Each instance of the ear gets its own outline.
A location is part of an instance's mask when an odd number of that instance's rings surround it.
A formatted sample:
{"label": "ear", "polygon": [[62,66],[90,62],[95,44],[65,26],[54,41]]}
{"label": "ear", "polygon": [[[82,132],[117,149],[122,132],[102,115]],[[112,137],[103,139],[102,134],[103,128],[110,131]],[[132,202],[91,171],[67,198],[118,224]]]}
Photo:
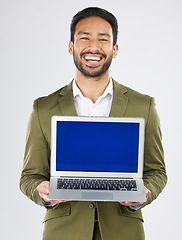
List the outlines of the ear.
{"label": "ear", "polygon": [[68,50],[71,55],[73,55],[73,42],[71,40],[69,43]]}
{"label": "ear", "polygon": [[113,47],[113,58],[116,58],[118,51],[118,44],[115,44]]}

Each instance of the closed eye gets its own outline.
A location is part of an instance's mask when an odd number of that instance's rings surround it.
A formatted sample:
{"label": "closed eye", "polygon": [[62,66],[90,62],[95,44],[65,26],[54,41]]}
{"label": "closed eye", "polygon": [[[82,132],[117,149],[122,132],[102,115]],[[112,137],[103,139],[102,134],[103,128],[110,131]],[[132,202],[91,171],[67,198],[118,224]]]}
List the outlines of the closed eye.
{"label": "closed eye", "polygon": [[99,39],[99,41],[108,41],[108,39]]}
{"label": "closed eye", "polygon": [[86,37],[82,37],[80,39],[84,40],[88,40],[90,39]]}

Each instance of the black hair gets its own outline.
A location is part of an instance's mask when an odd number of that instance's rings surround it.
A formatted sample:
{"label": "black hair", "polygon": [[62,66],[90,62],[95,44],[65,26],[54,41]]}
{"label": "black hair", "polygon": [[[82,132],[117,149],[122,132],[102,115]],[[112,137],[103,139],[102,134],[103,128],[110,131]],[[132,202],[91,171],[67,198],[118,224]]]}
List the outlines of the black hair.
{"label": "black hair", "polygon": [[116,17],[111,13],[104,9],[96,7],[88,7],[90,8],[82,9],[84,10],[78,12],[73,18],[71,24],[70,33],[71,31],[71,41],[74,42],[74,35],[76,26],[80,20],[90,17],[96,16],[101,18],[105,20],[110,23],[111,27],[112,27],[113,35],[113,44],[114,46],[117,42],[118,30],[118,23]]}

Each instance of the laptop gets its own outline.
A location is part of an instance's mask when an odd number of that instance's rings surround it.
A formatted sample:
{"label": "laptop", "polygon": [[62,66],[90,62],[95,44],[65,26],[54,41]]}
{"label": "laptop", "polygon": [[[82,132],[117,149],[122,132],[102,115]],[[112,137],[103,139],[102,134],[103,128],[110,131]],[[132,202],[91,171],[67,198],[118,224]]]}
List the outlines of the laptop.
{"label": "laptop", "polygon": [[144,186],[142,177],[143,173],[144,141],[144,127],[145,123],[143,118],[129,118],[107,117],[88,117],[66,116],[53,116],[51,122],[51,170],[49,199],[54,200],[91,201],[119,201],[146,202],[146,197],[144,191]]}

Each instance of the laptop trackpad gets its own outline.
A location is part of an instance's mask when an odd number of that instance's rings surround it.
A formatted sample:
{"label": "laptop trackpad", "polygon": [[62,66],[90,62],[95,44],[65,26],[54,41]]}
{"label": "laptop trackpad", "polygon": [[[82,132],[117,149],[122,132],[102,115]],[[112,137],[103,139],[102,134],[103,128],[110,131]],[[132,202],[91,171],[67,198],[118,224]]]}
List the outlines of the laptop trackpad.
{"label": "laptop trackpad", "polygon": [[83,199],[92,200],[112,200],[113,198],[113,193],[109,192],[95,192],[97,193],[93,192],[82,192],[82,197]]}

